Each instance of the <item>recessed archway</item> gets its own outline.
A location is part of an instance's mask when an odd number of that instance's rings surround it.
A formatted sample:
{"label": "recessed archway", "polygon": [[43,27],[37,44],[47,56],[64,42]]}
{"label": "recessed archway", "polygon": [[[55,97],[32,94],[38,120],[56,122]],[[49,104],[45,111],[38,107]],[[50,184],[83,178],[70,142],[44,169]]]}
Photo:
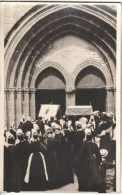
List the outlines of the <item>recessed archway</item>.
{"label": "recessed archway", "polygon": [[[104,60],[106,66],[100,68],[102,69],[106,68],[105,76],[107,85],[107,87],[115,87],[116,73],[116,15],[106,11],[95,5],[91,5],[89,6],[85,5],[67,4],[59,4],[49,5],[45,4],[44,6],[35,6],[16,23],[6,37],[5,42],[5,93],[6,103],[5,107],[7,115],[5,116],[7,121],[19,121],[20,117],[23,112],[30,116],[35,117],[35,92],[36,90],[34,85],[37,77],[40,72],[38,71],[46,68],[44,67],[37,67],[36,64],[39,58],[44,56],[47,51],[48,46],[54,42],[58,38],[62,36],[70,34],[82,38],[95,46],[100,53]],[[71,91],[74,91],[74,81],[78,74],[81,70],[81,66],[76,67],[76,72],[73,72],[72,75],[67,74],[66,69],[61,69],[59,64],[58,69],[64,77],[66,82],[66,88],[68,95],[70,101],[70,95]],[[112,104],[109,100],[110,105],[108,106],[108,110],[111,110]],[[75,102],[73,99],[73,104]],[[95,66],[97,67],[97,63]]]}
{"label": "recessed archway", "polygon": [[105,111],[106,107],[106,80],[104,76],[100,70],[93,66],[89,66],[80,71],[80,72],[77,76],[75,83],[76,87],[76,105],[92,105],[94,111],[95,110]]}
{"label": "recessed archway", "polygon": [[61,111],[63,115],[65,111],[65,87],[66,83],[64,78],[60,72],[56,69],[51,67],[47,67],[49,68],[44,69],[38,76],[35,83],[36,93],[36,117],[38,117],[38,115],[41,103],[42,104],[57,104],[61,105]]}

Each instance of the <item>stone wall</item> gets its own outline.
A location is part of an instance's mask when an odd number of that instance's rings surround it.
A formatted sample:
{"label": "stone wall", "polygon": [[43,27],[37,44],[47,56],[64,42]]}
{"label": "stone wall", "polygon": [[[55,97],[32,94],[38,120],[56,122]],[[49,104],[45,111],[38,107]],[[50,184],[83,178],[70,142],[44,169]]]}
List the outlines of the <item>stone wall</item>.
{"label": "stone wall", "polygon": [[31,9],[34,5],[34,3],[24,2],[25,3],[16,2],[18,3],[13,2],[9,3],[11,2],[6,2],[3,4],[4,8],[4,37],[5,35],[5,38],[8,33],[20,18]]}
{"label": "stone wall", "polygon": [[106,89],[107,94],[106,99],[106,111],[113,111],[115,106],[114,101],[115,84],[116,78],[115,72],[116,66],[116,13],[108,9],[109,13],[101,7],[93,5],[92,6],[71,4],[47,5],[32,6],[38,4],[28,3],[4,3],[5,23],[4,29],[5,35],[5,100],[6,98],[5,107],[5,117],[9,127],[12,121],[18,123],[22,114],[30,115],[35,119],[35,102],[36,82],[41,72],[50,67],[54,68],[61,73],[65,80],[66,106],[71,105],[75,105],[75,92],[76,88],[75,83],[78,74],[86,68],[92,66],[100,71],[105,79]]}
{"label": "stone wall", "polygon": [[35,65],[36,67],[37,68],[44,64],[45,63],[49,62],[53,62],[58,64],[62,66],[68,73],[72,74],[74,70],[75,70],[77,66],[89,60],[95,61],[98,62],[98,66],[102,66],[107,69],[107,67],[104,60],[102,55],[99,51],[94,45],[83,39],[76,36],[70,35],[66,35],[66,36],[59,38],[56,40],[46,48],[45,55],[44,55],[37,61]]}

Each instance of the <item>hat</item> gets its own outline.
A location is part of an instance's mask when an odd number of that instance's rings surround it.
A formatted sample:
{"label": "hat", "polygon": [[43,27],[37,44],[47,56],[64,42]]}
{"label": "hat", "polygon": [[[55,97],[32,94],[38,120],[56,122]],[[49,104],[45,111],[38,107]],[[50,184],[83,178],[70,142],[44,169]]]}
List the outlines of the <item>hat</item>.
{"label": "hat", "polygon": [[30,116],[27,116],[26,121],[30,121],[31,123],[32,120]]}
{"label": "hat", "polygon": [[85,122],[80,125],[82,125],[82,129],[86,129],[87,125]]}
{"label": "hat", "polygon": [[68,122],[68,126],[71,126],[72,125],[72,121],[70,119]]}
{"label": "hat", "polygon": [[52,133],[53,133],[53,132],[52,128],[48,128],[46,132],[48,133],[46,134]]}
{"label": "hat", "polygon": [[111,113],[107,113],[107,116],[110,117],[112,116]]}
{"label": "hat", "polygon": [[23,134],[23,133],[22,129],[17,129],[16,135],[17,134],[18,135],[19,134]]}
{"label": "hat", "polygon": [[11,127],[14,127],[15,123],[14,124],[14,120],[11,125]]}
{"label": "hat", "polygon": [[20,122],[21,123],[23,123],[23,119],[21,117]]}
{"label": "hat", "polygon": [[8,132],[7,130],[6,135],[6,137],[8,137],[12,135],[9,130]]}
{"label": "hat", "polygon": [[81,124],[80,121],[75,121],[75,125]]}
{"label": "hat", "polygon": [[51,125],[52,128],[56,128],[56,123],[54,122],[52,122]]}
{"label": "hat", "polygon": [[91,130],[88,128],[85,129],[85,134],[87,135],[91,135]]}
{"label": "hat", "polygon": [[30,137],[31,133],[30,131],[27,131],[25,135],[28,137]]}
{"label": "hat", "polygon": [[87,128],[89,128],[94,125],[92,123],[88,123],[90,124],[87,124]]}
{"label": "hat", "polygon": [[66,117],[67,116],[63,115],[63,119],[66,119]]}
{"label": "hat", "polygon": [[8,130],[6,133],[6,142],[7,140],[7,143],[9,138],[13,138],[14,137],[13,134],[11,134]]}
{"label": "hat", "polygon": [[60,130],[61,129],[60,125],[56,124],[55,127],[56,129]]}
{"label": "hat", "polygon": [[103,115],[107,115],[107,113],[105,112],[100,113]]}
{"label": "hat", "polygon": [[59,128],[56,128],[55,130],[55,134],[60,134],[61,132]]}
{"label": "hat", "polygon": [[85,123],[83,122],[87,123],[88,121],[88,119],[84,117],[83,117],[79,119],[79,121]]}
{"label": "hat", "polygon": [[25,119],[25,115],[22,115],[22,119],[26,120]]}
{"label": "hat", "polygon": [[33,135],[38,133],[36,129],[35,131],[34,127],[32,130],[31,128],[31,135],[33,138]]}
{"label": "hat", "polygon": [[102,157],[106,157],[108,154],[108,150],[104,149],[102,149],[101,148],[100,153]]}

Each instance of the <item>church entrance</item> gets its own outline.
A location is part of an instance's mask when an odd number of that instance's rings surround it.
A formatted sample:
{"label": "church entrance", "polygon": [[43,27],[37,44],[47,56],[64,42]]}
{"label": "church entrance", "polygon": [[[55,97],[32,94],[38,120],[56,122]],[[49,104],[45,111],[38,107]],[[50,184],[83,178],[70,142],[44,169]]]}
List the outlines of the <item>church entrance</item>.
{"label": "church entrance", "polygon": [[61,105],[61,113],[64,114],[65,112],[65,90],[43,90],[39,89],[41,90],[37,90],[36,95],[36,118],[38,118],[38,114],[40,109],[40,104],[57,104]]}
{"label": "church entrance", "polygon": [[76,105],[92,105],[93,109],[93,111],[98,110],[102,112],[103,111],[105,111],[105,107],[106,95],[106,90],[104,89],[78,89],[76,92]]}
{"label": "church entrance", "polygon": [[76,79],[76,105],[92,105],[94,111],[97,110],[101,111],[101,112],[106,110],[106,81],[104,76],[100,70],[93,66],[89,66],[89,67],[84,68],[78,75]]}
{"label": "church entrance", "polygon": [[63,115],[65,112],[66,105],[65,104],[65,82],[64,78],[60,72],[57,69],[50,67],[48,68],[47,68],[40,73],[36,81],[35,88],[36,86],[36,119],[38,116],[39,111],[40,107],[40,104],[57,104],[61,105],[61,111]]}

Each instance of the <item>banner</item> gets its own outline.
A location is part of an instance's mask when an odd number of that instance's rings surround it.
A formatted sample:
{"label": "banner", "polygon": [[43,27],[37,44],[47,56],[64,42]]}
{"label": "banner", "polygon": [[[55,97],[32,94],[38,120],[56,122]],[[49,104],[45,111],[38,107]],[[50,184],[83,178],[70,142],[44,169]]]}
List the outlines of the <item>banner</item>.
{"label": "banner", "polygon": [[92,108],[92,106],[91,105],[85,106],[86,105],[82,106],[71,106],[67,107],[67,108],[66,114],[70,116],[71,116],[75,115],[73,116],[83,115],[81,116],[85,115],[83,116],[90,115],[91,115],[93,111]]}
{"label": "banner", "polygon": [[40,116],[41,116],[45,119],[49,119],[52,115],[54,118],[57,114],[60,108],[60,105],[46,104],[42,104],[40,108],[39,115]]}

